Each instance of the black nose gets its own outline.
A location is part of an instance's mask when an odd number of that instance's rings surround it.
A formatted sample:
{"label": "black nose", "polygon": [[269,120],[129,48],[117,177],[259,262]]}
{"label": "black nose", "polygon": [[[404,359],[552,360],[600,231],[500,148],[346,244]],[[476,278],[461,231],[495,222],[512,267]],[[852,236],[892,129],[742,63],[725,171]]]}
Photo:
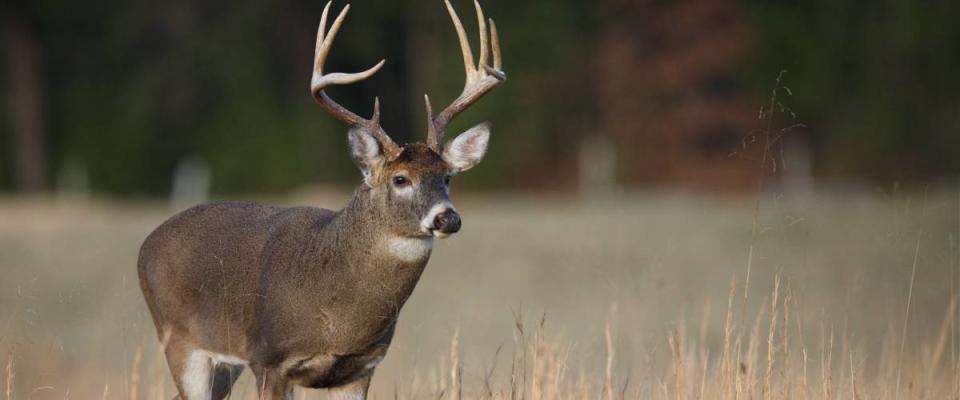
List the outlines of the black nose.
{"label": "black nose", "polygon": [[447,209],[436,216],[434,223],[434,228],[439,231],[445,233],[455,233],[459,231],[461,227],[461,220],[459,214],[451,209]]}

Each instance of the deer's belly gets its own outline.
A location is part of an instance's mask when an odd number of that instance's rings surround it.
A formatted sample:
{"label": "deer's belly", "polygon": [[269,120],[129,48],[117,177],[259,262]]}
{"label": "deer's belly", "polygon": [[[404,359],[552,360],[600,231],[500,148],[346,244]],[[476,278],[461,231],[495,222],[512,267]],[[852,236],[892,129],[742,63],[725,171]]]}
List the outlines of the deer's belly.
{"label": "deer's belly", "polygon": [[383,358],[386,348],[363,354],[337,355],[318,355],[303,357],[293,357],[284,362],[284,373],[290,380],[299,386],[313,388],[325,388],[334,387],[349,383],[370,374]]}

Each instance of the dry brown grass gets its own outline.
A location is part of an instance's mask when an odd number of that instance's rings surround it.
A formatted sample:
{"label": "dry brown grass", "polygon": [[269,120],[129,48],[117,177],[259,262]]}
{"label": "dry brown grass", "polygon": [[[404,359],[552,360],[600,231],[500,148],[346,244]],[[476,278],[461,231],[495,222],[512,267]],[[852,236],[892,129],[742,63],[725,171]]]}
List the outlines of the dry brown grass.
{"label": "dry brown grass", "polygon": [[[770,197],[758,214],[756,236],[752,234],[753,204],[735,199],[708,200],[680,195],[652,194],[585,203],[534,198],[475,198],[458,204],[465,216],[465,232],[439,245],[422,282],[404,310],[393,348],[374,378],[373,397],[407,399],[889,399],[958,398],[960,386],[956,290],[960,201],[953,195],[931,193],[924,206],[915,194],[893,194]],[[174,392],[137,286],[134,264],[139,241],[171,211],[159,206],[15,201],[0,201],[0,354],[7,355],[2,379],[7,399],[168,399]],[[233,399],[253,399],[252,383],[247,373],[236,386]],[[297,399],[327,398],[322,391],[297,391]],[[748,257],[752,266],[749,289],[743,276]],[[297,203],[337,204],[301,199]]]}

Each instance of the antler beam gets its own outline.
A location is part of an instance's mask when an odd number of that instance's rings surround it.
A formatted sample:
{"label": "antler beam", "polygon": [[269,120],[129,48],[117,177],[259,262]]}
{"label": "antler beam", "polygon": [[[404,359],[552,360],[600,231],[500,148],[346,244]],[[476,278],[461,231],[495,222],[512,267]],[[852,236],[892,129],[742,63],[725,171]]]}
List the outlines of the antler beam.
{"label": "antler beam", "polygon": [[343,107],[327,95],[324,90],[328,86],[349,84],[364,80],[375,74],[384,64],[386,60],[382,60],[371,68],[359,73],[337,73],[323,74],[323,67],[333,42],[350,8],[349,4],[345,6],[334,21],[329,31],[325,33],[328,13],[332,2],[328,2],[324,8],[318,30],[315,51],[313,73],[310,86],[312,95],[319,105],[332,115],[352,126],[360,126],[368,130],[376,137],[383,149],[385,155],[389,158],[393,158],[400,153],[400,148],[387,135],[379,124],[379,101],[375,98],[374,113],[370,120],[365,119]]}
{"label": "antler beam", "polygon": [[[442,141],[445,129],[450,121],[495,87],[503,83],[506,79],[505,73],[502,69],[502,59],[496,25],[492,19],[485,20],[479,1],[474,1],[477,15],[480,37],[480,52],[479,61],[475,66],[471,48],[461,21],[449,1],[445,0],[446,7],[456,29],[463,56],[466,78],[464,89],[457,99],[435,117],[432,114],[432,108],[429,97],[425,95],[425,104],[428,122],[428,133],[427,142],[428,146],[438,153],[442,153],[443,145]],[[492,52],[494,67],[487,66],[488,56]],[[489,22],[489,42],[488,37],[487,22]]]}

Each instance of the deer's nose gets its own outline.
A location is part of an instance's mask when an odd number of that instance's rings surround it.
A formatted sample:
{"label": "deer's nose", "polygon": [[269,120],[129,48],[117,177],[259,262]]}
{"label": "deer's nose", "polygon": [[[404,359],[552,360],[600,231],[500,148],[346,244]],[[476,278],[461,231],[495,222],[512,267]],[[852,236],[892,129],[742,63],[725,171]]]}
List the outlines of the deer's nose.
{"label": "deer's nose", "polygon": [[458,213],[450,208],[437,215],[434,221],[434,229],[446,234],[450,234],[458,232],[461,227],[461,219]]}

